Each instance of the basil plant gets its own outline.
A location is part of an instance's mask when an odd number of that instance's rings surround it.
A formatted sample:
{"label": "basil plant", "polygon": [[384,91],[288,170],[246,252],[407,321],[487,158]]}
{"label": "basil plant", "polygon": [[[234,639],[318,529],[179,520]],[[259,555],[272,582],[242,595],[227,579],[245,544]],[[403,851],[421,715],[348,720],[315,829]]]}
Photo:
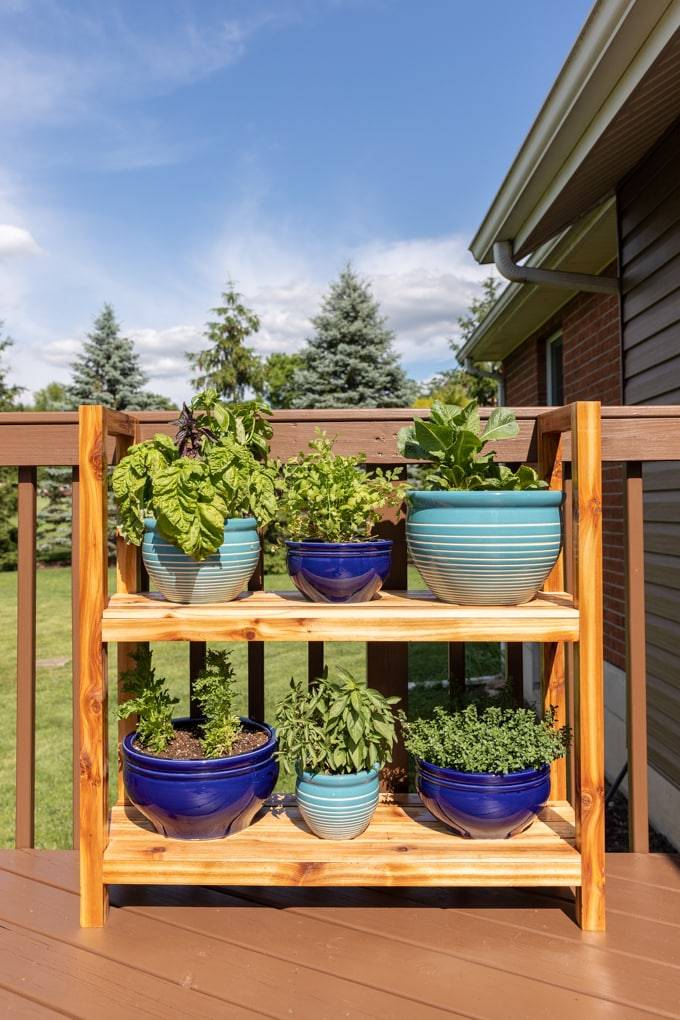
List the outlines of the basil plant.
{"label": "basil plant", "polygon": [[119,510],[118,527],[126,541],[139,546],[143,538],[145,517],[154,516],[162,537],[196,560],[202,560],[216,551],[223,542],[224,524],[227,519],[254,516],[263,528],[277,514],[276,468],[267,462],[268,440],[272,431],[266,416],[269,408],[258,400],[224,406],[214,390],[206,390],[182,408],[174,438],[161,434],[131,447],[113,471],[112,486]]}

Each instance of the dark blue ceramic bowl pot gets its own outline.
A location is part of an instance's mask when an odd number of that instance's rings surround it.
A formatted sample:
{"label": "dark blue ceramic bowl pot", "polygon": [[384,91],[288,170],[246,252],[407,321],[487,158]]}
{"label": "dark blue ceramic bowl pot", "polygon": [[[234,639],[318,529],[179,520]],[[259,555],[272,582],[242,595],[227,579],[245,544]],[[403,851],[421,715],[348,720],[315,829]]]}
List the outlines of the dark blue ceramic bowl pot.
{"label": "dark blue ceramic bowl pot", "polygon": [[[246,828],[264,802],[272,793],[278,777],[278,763],[273,756],[277,746],[275,731],[266,724],[243,718],[243,724],[264,731],[269,738],[266,743],[252,751],[224,758],[182,760],[154,757],[133,748],[136,733],[128,734],[122,742],[123,770],[125,786],[130,800],[151,822],[159,833],[169,837],[184,839],[209,839],[220,838]],[[173,721],[176,727],[189,724],[193,721],[185,718]]]}
{"label": "dark blue ceramic bowl pot", "polygon": [[506,775],[498,774],[463,772],[416,760],[416,789],[424,805],[437,818],[462,836],[480,839],[501,839],[515,835],[527,827],[548,800],[550,789],[550,766],[510,773]]}
{"label": "dark blue ceramic bowl pot", "polygon": [[288,571],[297,588],[308,600],[316,602],[350,603],[370,601],[380,590],[390,569],[392,540],[376,540],[338,543],[309,541],[286,541]]}

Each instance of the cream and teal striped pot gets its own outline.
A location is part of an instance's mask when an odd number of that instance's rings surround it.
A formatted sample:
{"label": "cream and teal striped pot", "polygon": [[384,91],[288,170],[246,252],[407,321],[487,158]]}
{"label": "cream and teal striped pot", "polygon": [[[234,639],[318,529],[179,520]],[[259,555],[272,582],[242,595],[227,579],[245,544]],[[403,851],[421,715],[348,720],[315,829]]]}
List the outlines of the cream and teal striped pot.
{"label": "cream and teal striped pot", "polygon": [[189,604],[232,601],[245,589],[258,563],[260,552],[260,542],[255,518],[225,520],[223,543],[215,553],[200,561],[195,560],[163,538],[158,529],[154,518],[146,518],[144,524],[144,537],[142,547],[142,558],[149,576],[151,589],[160,592],[168,601]]}
{"label": "cream and teal striped pot", "polygon": [[312,832],[321,838],[336,840],[348,840],[360,835],[368,826],[378,805],[380,765],[370,770],[336,775],[302,771],[298,776],[296,787],[296,798],[301,815]]}
{"label": "cream and teal striped pot", "polygon": [[409,492],[406,531],[409,554],[429,588],[443,601],[464,605],[517,605],[531,600],[541,589],[558,558],[562,543],[562,508],[564,492],[551,490],[499,491],[413,491]]}

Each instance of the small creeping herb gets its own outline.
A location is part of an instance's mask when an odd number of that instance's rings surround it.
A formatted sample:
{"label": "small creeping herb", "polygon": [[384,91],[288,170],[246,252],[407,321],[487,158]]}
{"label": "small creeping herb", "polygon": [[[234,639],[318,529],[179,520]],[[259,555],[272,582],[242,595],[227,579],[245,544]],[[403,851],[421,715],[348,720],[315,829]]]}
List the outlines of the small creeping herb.
{"label": "small creeping herb", "polygon": [[143,537],[145,516],[153,516],[163,537],[196,560],[203,560],[222,545],[225,519],[254,516],[264,528],[276,514],[276,469],[265,461],[271,428],[264,415],[269,410],[264,404],[254,401],[228,406],[222,404],[212,389],[194,397],[189,408],[184,404],[175,440],[159,433],[152,439],[132,446],[113,472],[112,485],[118,506],[120,532],[128,542],[139,545]]}
{"label": "small creeping herb", "polygon": [[311,689],[305,682],[292,679],[288,693],[278,706],[276,717],[279,745],[278,756],[285,771],[292,773],[297,770],[335,774],[348,774],[373,768],[376,764],[385,765],[391,761],[397,719],[401,719],[401,712],[397,715],[393,707],[400,699],[396,697],[386,697],[356,680],[348,671],[337,666],[335,678],[330,678],[327,667]]}
{"label": "small creeping herb", "polygon": [[164,751],[173,738],[174,732],[172,721],[173,706],[179,701],[170,695],[165,686],[165,678],[157,677],[152,662],[152,652],[142,644],[133,655],[135,666],[123,674],[121,678],[124,693],[130,697],[118,707],[118,717],[123,720],[134,714],[138,715],[137,728],[137,739],[142,748],[157,753]]}
{"label": "small creeping herb", "polygon": [[234,670],[227,652],[210,650],[206,654],[206,665],[194,682],[194,695],[205,718],[201,747],[206,758],[227,756],[231,754],[234,739],[242,730],[240,718],[234,711],[233,706],[235,679]]}
{"label": "small creeping herb", "polygon": [[398,471],[384,471],[377,469],[373,474],[364,469],[362,456],[344,456],[333,453],[333,442],[323,431],[317,430],[319,437],[309,444],[311,452],[290,460],[283,466],[281,504],[281,512],[287,520],[287,531],[290,539],[341,542],[366,540],[370,537],[384,507],[399,507],[404,500],[405,486],[398,483]]}
{"label": "small creeping herb", "polygon": [[516,436],[519,430],[514,414],[506,408],[494,408],[483,431],[476,400],[462,407],[434,402],[429,420],[415,418],[413,425],[401,429],[398,438],[398,450],[401,455],[432,462],[423,474],[426,488],[437,490],[520,490],[545,488],[546,484],[530,466],[524,464],[516,471],[496,462],[494,451],[480,452],[487,443]]}
{"label": "small creeping herb", "polygon": [[569,742],[569,733],[566,727],[555,729],[554,710],[546,712],[544,719],[540,721],[532,709],[491,707],[481,710],[473,703],[461,711],[449,712],[438,705],[430,719],[417,719],[404,724],[405,744],[409,751],[417,758],[439,766],[466,772],[480,772],[504,774],[524,769],[538,768],[564,756]]}

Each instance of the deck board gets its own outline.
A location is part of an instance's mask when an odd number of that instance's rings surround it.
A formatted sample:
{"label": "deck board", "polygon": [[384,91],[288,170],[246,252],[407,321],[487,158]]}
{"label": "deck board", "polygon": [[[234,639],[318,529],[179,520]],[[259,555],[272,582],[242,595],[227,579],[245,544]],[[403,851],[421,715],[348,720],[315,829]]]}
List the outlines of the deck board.
{"label": "deck board", "polygon": [[308,602],[297,592],[256,591],[244,593],[232,602],[197,605],[170,604],[157,594],[113,594],[103,614],[103,641],[205,640],[210,641],[346,641],[350,632],[354,641],[381,642],[408,641],[576,641],[579,633],[579,614],[570,595],[563,593],[542,593],[526,605],[477,607],[457,606],[439,601],[429,591],[381,592],[369,603],[333,604]]}
{"label": "deck board", "polygon": [[[584,1016],[591,1020],[635,1020],[653,1016],[680,1017],[678,990],[680,927],[663,920],[668,902],[680,902],[680,861],[676,857],[608,855],[608,932],[584,936],[573,922],[573,908],[567,891],[508,889],[344,889],[125,887],[112,889],[112,913],[106,929],[85,931],[78,927],[77,860],[70,852],[6,851],[0,852],[0,926],[39,935],[23,959],[24,972],[14,959],[10,975],[0,961],[0,983],[13,997],[36,996],[75,1017],[119,1017],[128,1001],[126,989],[135,990],[138,1016],[228,1016],[237,1020],[258,1015],[334,1020],[341,1017],[417,1018],[473,1016],[481,1020]],[[121,992],[102,999],[95,1014],[89,1011],[89,981],[98,987],[120,974]],[[61,973],[47,964],[46,945],[78,955],[78,969]]]}

